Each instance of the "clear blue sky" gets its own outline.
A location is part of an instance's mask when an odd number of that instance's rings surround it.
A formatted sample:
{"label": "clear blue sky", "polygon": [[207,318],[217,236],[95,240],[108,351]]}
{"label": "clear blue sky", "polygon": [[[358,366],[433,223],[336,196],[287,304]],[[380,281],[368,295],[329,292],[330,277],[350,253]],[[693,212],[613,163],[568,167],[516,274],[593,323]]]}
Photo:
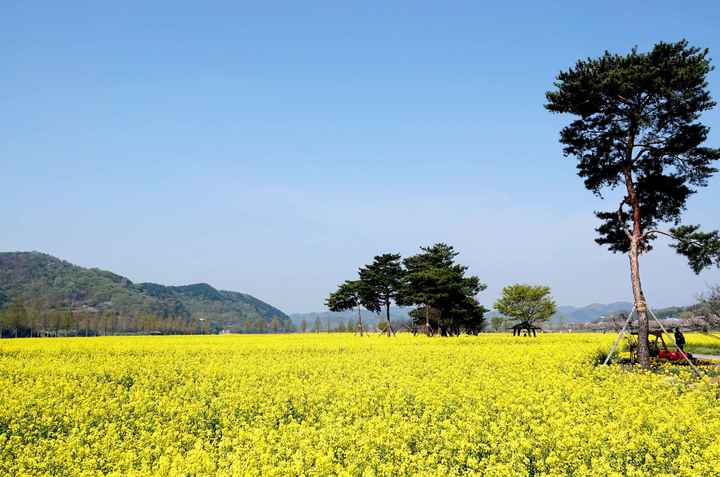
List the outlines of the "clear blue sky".
{"label": "clear blue sky", "polygon": [[[559,303],[576,305],[630,299],[627,260],[594,244],[594,210],[609,207],[584,189],[571,159],[562,158],[557,132],[569,119],[550,115],[541,106],[557,72],[582,57],[686,38],[694,45],[708,47],[720,67],[720,2],[497,2],[493,7],[481,2],[50,2],[4,0],[0,8],[0,217],[0,250],[40,250],[82,265],[114,270],[135,280],[175,284],[207,282],[221,288],[247,292],[291,312],[319,310],[327,293],[378,252],[412,253],[421,246],[444,240],[460,249],[460,258],[490,286],[479,298],[490,305],[501,287],[515,281],[550,284]],[[720,282],[717,269],[696,277],[667,247],[661,246],[641,262],[649,302],[660,306],[689,303],[706,284]],[[690,200],[686,221],[720,229],[720,177]],[[712,128],[709,145],[720,146],[720,113],[717,109],[703,118]],[[710,76],[711,92],[720,99],[720,70]]]}

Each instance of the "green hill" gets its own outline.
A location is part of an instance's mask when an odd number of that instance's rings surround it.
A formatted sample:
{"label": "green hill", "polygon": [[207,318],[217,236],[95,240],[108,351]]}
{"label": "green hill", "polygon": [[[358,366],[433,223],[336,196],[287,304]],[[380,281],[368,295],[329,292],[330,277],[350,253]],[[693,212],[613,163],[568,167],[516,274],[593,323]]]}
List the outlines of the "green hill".
{"label": "green hill", "polygon": [[110,312],[125,316],[154,315],[161,318],[181,318],[189,320],[205,320],[220,327],[231,328],[259,322],[269,323],[274,319],[284,326],[290,325],[290,318],[280,310],[247,294],[218,290],[207,284],[195,284],[184,286],[167,286],[151,283],[135,283],[124,277],[105,270],[83,268],[46,254],[35,252],[0,253],[0,307],[14,300],[18,299],[39,309],[52,310],[76,309],[92,312]]}

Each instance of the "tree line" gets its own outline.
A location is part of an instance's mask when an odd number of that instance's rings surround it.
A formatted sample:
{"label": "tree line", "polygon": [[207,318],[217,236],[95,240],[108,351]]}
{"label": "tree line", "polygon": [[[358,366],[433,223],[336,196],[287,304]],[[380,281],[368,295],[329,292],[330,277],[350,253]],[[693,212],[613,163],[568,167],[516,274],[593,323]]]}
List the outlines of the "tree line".
{"label": "tree line", "polygon": [[208,325],[202,321],[179,318],[162,318],[148,314],[132,316],[109,312],[94,312],[83,310],[50,310],[38,308],[27,304],[22,299],[14,299],[4,309],[0,309],[0,338],[21,337],[96,336],[118,334],[182,334],[205,333],[210,331]]}
{"label": "tree line", "polygon": [[[384,313],[385,319],[381,324],[381,330],[390,337],[396,333],[390,318],[390,305],[416,307],[408,313],[411,318],[408,328],[414,333],[422,332],[430,336],[457,336],[462,333],[476,335],[486,327],[485,315],[489,310],[479,303],[476,296],[487,287],[478,277],[466,274],[468,267],[456,262],[458,252],[450,245],[442,243],[420,248],[420,253],[403,259],[399,253],[387,253],[375,256],[371,263],[359,268],[356,279],[343,281],[326,299],[326,305],[330,311],[357,310],[356,326],[361,335],[365,330],[362,315],[363,309],[376,314]],[[505,287],[501,298],[494,305],[506,318],[530,325],[546,320],[555,313],[555,304],[549,296],[549,287],[517,284]]]}
{"label": "tree line", "polygon": [[92,336],[138,334],[214,334],[226,331],[244,333],[280,333],[297,331],[296,327],[277,316],[270,320],[245,318],[230,327],[204,318],[193,319],[182,317],[161,317],[147,313],[133,315],[114,312],[79,309],[48,309],[16,298],[0,310],[0,338],[47,337]]}
{"label": "tree line", "polygon": [[[231,325],[224,325],[208,319],[190,319],[183,317],[161,317],[151,314],[128,315],[116,312],[71,309],[63,310],[44,308],[18,298],[10,301],[0,311],[0,338],[55,337],[75,337],[138,334],[203,334],[234,333],[264,334],[273,333],[316,332],[354,332],[355,328],[352,322],[343,320],[331,323],[318,317],[313,323],[304,319],[297,326],[276,316],[269,320],[261,318],[244,318]],[[376,328],[372,324],[371,331]]]}
{"label": "tree line", "polygon": [[[297,325],[275,316],[271,320],[244,318],[232,325],[224,325],[205,319],[190,319],[182,317],[160,317],[150,314],[130,315],[106,311],[94,311],[71,309],[64,310],[46,309],[27,303],[21,299],[16,299],[9,302],[4,308],[0,308],[0,338],[55,337],[73,337],[138,334],[192,334],[247,333],[252,334],[310,332],[353,332],[357,330],[350,320],[346,321],[332,322],[316,318],[312,323],[304,319]],[[375,326],[371,325],[368,330],[374,330]]]}

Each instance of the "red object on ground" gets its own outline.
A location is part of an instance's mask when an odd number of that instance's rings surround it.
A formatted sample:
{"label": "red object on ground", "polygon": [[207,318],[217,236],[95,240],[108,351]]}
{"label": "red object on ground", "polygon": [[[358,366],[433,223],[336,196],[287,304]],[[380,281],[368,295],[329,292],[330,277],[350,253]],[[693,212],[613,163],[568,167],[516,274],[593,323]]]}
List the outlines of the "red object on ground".
{"label": "red object on ground", "polygon": [[684,360],[685,356],[680,351],[660,350],[658,356],[661,359],[666,359],[672,361]]}

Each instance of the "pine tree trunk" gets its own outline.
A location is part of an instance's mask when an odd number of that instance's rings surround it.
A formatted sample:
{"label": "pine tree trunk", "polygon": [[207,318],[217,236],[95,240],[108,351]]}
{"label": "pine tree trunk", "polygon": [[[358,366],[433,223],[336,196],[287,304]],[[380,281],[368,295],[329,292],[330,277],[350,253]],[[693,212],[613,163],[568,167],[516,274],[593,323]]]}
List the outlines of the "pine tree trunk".
{"label": "pine tree trunk", "polygon": [[638,242],[633,238],[631,241],[631,247],[629,253],[631,278],[635,309],[638,317],[638,358],[641,365],[645,370],[649,367],[649,344],[648,337],[649,327],[645,299],[640,278]]}
{"label": "pine tree trunk", "polygon": [[357,307],[358,315],[358,323],[360,335],[362,338],[363,334],[363,325],[362,321],[361,310],[360,306]]}
{"label": "pine tree trunk", "polygon": [[387,331],[388,337],[392,336],[394,333],[391,326],[390,314],[389,310],[390,306],[389,300],[387,303],[386,301],[386,319]]}
{"label": "pine tree trunk", "polygon": [[428,336],[432,336],[431,328],[430,327],[429,311],[429,307],[426,303],[425,309],[426,327],[426,332]]}
{"label": "pine tree trunk", "polygon": [[[640,249],[643,231],[642,230],[640,205],[630,169],[625,169],[624,173],[627,192],[627,202],[631,208],[633,229],[629,234],[630,247],[629,254],[631,277],[635,309],[638,317],[638,358],[643,369],[649,368],[649,348],[648,333],[649,329],[645,299],[641,284],[639,264]],[[632,135],[629,142],[631,145],[634,140],[634,135]],[[628,157],[632,158],[631,149]]]}

